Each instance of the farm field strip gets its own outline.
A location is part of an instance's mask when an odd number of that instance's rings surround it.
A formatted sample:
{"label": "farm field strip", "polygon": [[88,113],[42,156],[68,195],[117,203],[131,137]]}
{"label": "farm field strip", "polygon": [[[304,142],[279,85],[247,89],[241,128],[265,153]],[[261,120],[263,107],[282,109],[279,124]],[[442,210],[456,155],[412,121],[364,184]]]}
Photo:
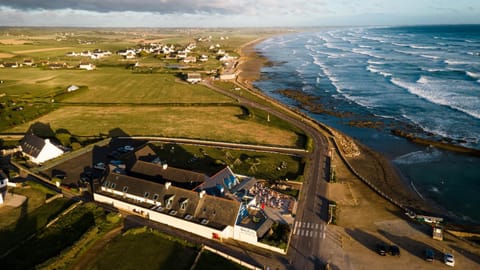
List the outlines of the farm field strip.
{"label": "farm field strip", "polygon": [[252,121],[244,120],[239,117],[243,112],[240,107],[155,107],[132,106],[98,107],[85,107],[67,106],[58,109],[33,121],[22,124],[6,131],[7,132],[25,132],[33,122],[49,123],[53,130],[63,128],[76,135],[91,135],[106,134],[113,129],[120,129],[129,135],[153,135],[170,137],[193,138],[198,138],[214,140],[284,146],[295,146],[297,135],[290,131],[279,129],[266,123],[259,123]]}

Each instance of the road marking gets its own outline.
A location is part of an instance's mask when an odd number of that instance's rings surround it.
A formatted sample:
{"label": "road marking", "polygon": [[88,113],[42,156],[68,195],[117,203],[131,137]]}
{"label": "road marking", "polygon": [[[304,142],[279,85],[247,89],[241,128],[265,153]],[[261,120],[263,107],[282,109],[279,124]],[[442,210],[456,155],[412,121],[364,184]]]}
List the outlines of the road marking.
{"label": "road marking", "polygon": [[300,229],[302,226],[302,222],[300,222],[302,221],[298,222],[299,226]]}
{"label": "road marking", "polygon": [[293,234],[295,235],[297,230],[298,222],[296,222],[294,226]]}
{"label": "road marking", "polygon": [[307,223],[306,226],[306,228],[309,228],[310,227],[310,223]]}
{"label": "road marking", "polygon": [[325,239],[326,235],[325,231],[323,231],[322,234],[322,238]]}

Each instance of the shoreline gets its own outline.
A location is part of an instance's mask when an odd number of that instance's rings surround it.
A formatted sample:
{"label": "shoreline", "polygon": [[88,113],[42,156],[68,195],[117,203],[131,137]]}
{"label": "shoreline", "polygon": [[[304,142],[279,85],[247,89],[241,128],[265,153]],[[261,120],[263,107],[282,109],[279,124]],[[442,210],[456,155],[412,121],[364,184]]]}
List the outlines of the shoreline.
{"label": "shoreline", "polygon": [[[378,152],[373,150],[341,132],[314,120],[317,123],[335,131],[335,137],[340,136],[358,146],[362,153],[356,157],[345,157],[355,170],[363,177],[367,179],[381,191],[408,208],[423,212],[431,213],[445,217],[456,218],[448,215],[446,209],[437,203],[429,199],[425,199],[416,192],[410,184],[408,178],[384,156]],[[271,36],[254,40],[237,49],[241,60],[238,66],[238,80],[259,92],[263,94],[263,92],[254,86],[253,82],[261,78],[261,70],[265,65],[269,63],[269,59],[260,54],[255,50],[255,46]],[[369,191],[375,193],[373,189]],[[388,201],[385,197],[384,201]]]}

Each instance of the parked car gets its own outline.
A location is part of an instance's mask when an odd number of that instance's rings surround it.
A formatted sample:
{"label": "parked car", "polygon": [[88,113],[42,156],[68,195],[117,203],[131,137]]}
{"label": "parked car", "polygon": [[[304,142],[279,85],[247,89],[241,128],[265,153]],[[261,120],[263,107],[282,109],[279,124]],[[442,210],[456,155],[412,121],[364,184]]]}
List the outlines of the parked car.
{"label": "parked car", "polygon": [[444,254],[444,263],[449,266],[454,267],[455,263],[454,255],[449,253],[445,253],[447,254]]}
{"label": "parked car", "polygon": [[389,250],[389,254],[393,256],[400,256],[400,250],[398,246],[394,245],[390,245]]}
{"label": "parked car", "polygon": [[430,248],[426,248],[425,251],[425,260],[429,262],[433,262],[434,260],[434,255],[435,257],[434,251]]}
{"label": "parked car", "polygon": [[94,168],[100,170],[104,170],[106,169],[106,165],[102,162],[100,162],[96,164],[95,163]]}
{"label": "parked car", "polygon": [[378,254],[382,256],[386,256],[387,249],[385,245],[383,244],[377,244],[376,246],[376,250]]}
{"label": "parked car", "polygon": [[127,145],[123,147],[125,151],[133,151],[134,149],[135,148],[129,145]]}

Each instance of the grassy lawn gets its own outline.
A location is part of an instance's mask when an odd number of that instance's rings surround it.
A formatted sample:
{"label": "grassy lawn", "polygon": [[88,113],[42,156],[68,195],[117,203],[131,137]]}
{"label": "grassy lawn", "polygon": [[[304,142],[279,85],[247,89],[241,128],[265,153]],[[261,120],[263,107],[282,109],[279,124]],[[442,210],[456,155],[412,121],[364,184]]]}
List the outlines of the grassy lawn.
{"label": "grassy lawn", "polygon": [[[287,178],[291,180],[297,179],[303,174],[304,166],[303,160],[297,157],[286,155],[261,152],[232,150],[210,147],[204,147],[188,145],[158,144],[154,149],[162,160],[173,166],[198,171],[212,175],[222,169],[228,164],[235,173],[251,176],[261,179],[272,180],[278,180]],[[282,161],[286,165],[281,168]]]}
{"label": "grassy lawn", "polygon": [[20,217],[17,222],[1,229],[0,232],[0,241],[2,244],[0,247],[0,255],[7,251],[7,250],[36,232],[43,227],[71,204],[69,200],[62,198],[60,198],[53,201],[48,204],[45,204],[28,213],[28,200],[24,205],[21,206],[22,210],[27,212]]}
{"label": "grassy lawn", "polygon": [[89,135],[106,134],[110,131],[118,128],[130,135],[155,135],[188,138],[198,138],[214,140],[285,146],[297,146],[299,139],[296,134],[287,130],[282,130],[266,122],[262,124],[257,121],[253,121],[249,119],[242,119],[243,111],[240,107],[235,106],[191,107],[125,106],[99,107],[94,106],[82,107],[69,106],[61,108],[34,121],[16,127],[6,132],[25,132],[32,123],[36,122],[49,123],[53,130],[61,128],[68,130],[71,134],[80,135]]}
{"label": "grassy lawn", "polygon": [[[41,229],[37,232],[36,236],[23,243],[6,257],[2,259],[3,265],[10,269],[30,269],[50,258],[55,256],[78,240],[85,233],[92,227],[100,223],[104,222],[105,218],[104,210],[98,207],[93,203],[88,203],[79,206],[67,214],[60,217],[60,219],[50,227]],[[29,256],[22,256],[27,253]]]}
{"label": "grassy lawn", "polygon": [[203,251],[199,259],[195,268],[195,270],[222,270],[226,269],[231,270],[245,270],[249,269],[224,258],[211,252],[204,250],[206,251]]}
{"label": "grassy lawn", "polygon": [[7,206],[0,208],[0,230],[1,230],[16,222],[22,215],[31,213],[36,209],[45,204],[45,200],[49,197],[56,194],[55,192],[40,185],[34,182],[28,181],[27,183],[33,188],[14,188],[13,191],[15,193],[27,197],[28,200],[23,207],[12,208]]}
{"label": "grassy lawn", "polygon": [[104,67],[93,71],[75,70],[45,70],[38,68],[6,69],[0,69],[0,80],[6,80],[0,87],[0,92],[17,99],[38,97],[51,99],[59,92],[65,92],[69,85],[85,86],[89,89],[78,94],[72,94],[70,98],[66,97],[63,101],[67,102],[92,103],[221,103],[234,101],[203,86],[177,82],[180,79],[173,75],[160,73],[152,74],[134,74],[131,70],[119,67]]}
{"label": "grassy lawn", "polygon": [[133,269],[141,269],[145,270],[152,269],[164,269],[189,270],[196,256],[196,250],[180,243],[176,241],[172,241],[166,238],[161,234],[154,231],[146,230],[136,230],[134,229],[115,239],[102,251],[90,265],[89,269],[101,270],[104,269],[128,270]]}

